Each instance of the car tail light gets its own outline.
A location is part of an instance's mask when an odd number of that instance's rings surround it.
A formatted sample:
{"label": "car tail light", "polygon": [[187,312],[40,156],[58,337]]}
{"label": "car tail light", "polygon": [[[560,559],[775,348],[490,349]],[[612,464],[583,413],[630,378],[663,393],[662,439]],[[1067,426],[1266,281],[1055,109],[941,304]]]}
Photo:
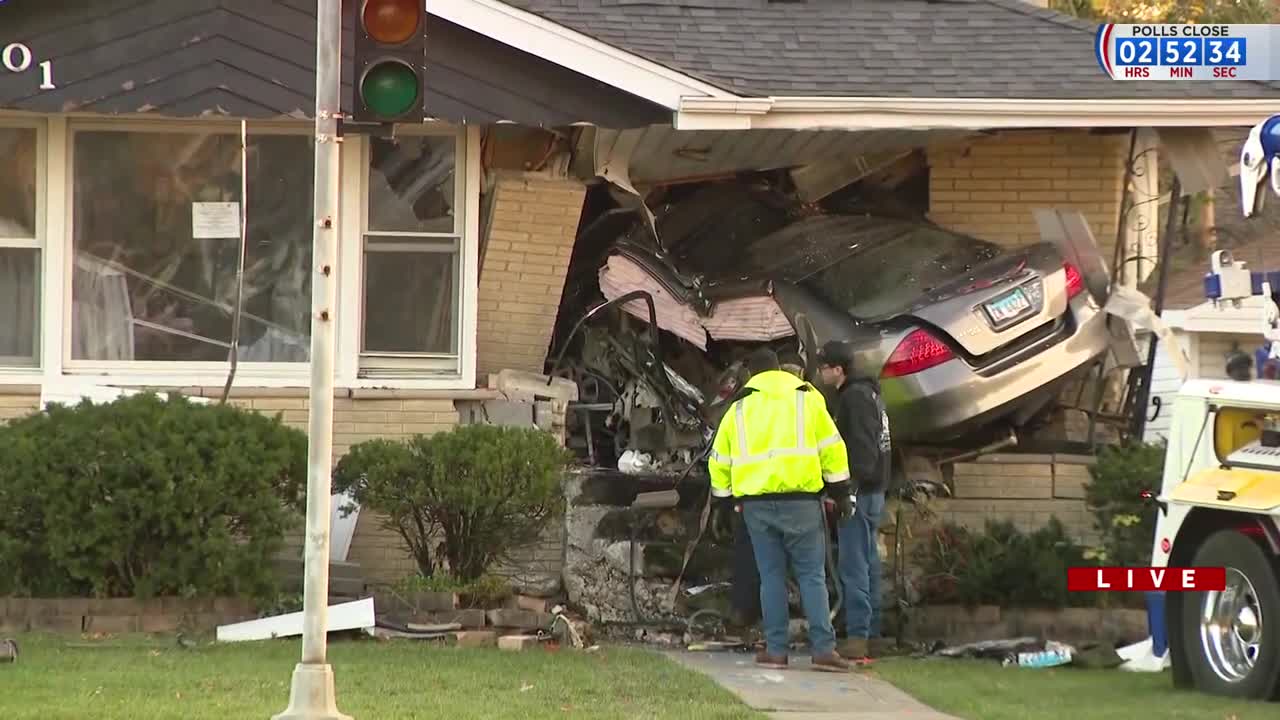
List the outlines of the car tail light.
{"label": "car tail light", "polygon": [[1078,269],[1073,265],[1069,263],[1064,263],[1064,268],[1066,276],[1066,288],[1069,299],[1073,299],[1084,290],[1084,286],[1083,279]]}
{"label": "car tail light", "polygon": [[881,376],[885,378],[900,377],[913,374],[934,367],[955,357],[950,349],[926,330],[917,329],[904,338],[890,356],[883,368]]}

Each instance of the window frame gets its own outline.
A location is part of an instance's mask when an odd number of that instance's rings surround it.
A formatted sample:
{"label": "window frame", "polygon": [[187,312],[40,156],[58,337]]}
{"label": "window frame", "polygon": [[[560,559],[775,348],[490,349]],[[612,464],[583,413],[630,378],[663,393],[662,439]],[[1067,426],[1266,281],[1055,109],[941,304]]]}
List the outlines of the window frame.
{"label": "window frame", "polygon": [[[0,112],[0,124],[37,129],[38,149],[37,233],[40,239],[39,366],[0,366],[0,385],[35,386],[72,382],[105,383],[123,387],[222,387],[230,370],[227,362],[161,361],[71,361],[71,269],[74,258],[74,133],[79,130],[129,132],[198,132],[239,133],[239,120],[121,119],[60,114],[34,115]],[[477,359],[479,224],[481,177],[481,130],[478,126],[454,125],[433,121],[420,126],[396,126],[397,134],[450,134],[461,139],[455,167],[455,187],[461,198],[454,216],[462,218],[458,235],[461,245],[458,295],[458,354],[447,369],[409,369],[361,378],[359,354],[363,297],[362,209],[367,201],[367,166],[363,165],[364,137],[352,133],[340,140],[337,296],[333,311],[337,333],[335,365],[337,387],[352,389],[394,389],[416,391],[469,391],[475,388]],[[238,387],[269,389],[309,387],[310,363],[240,363],[235,381]],[[315,131],[309,122],[285,121],[250,121],[249,134],[311,135]]]}
{"label": "window frame", "polygon": [[[70,281],[75,260],[74,246],[75,240],[75,153],[76,135],[80,132],[113,132],[131,134],[223,134],[238,138],[240,122],[113,121],[72,119],[68,122],[66,134],[66,181],[64,246],[60,278],[62,283],[61,350],[62,369],[65,375],[105,375],[135,381],[139,384],[222,384],[229,369],[228,362],[153,360],[109,361],[75,359],[72,355],[73,309],[73,285]],[[256,382],[260,379],[286,381],[285,385],[306,384],[310,362],[242,362],[238,363],[237,377]],[[248,136],[273,135],[312,136],[313,132],[309,127],[273,122],[249,122]]]}
{"label": "window frame", "polygon": [[[359,308],[347,345],[354,351],[354,380],[383,384],[387,381],[443,382],[452,386],[474,387],[475,341],[474,307],[477,282],[474,269],[479,239],[471,229],[478,228],[478,154],[471,149],[471,128],[430,124],[396,129],[398,137],[454,137],[454,227],[452,232],[421,232],[373,231],[369,229],[372,143],[362,136],[358,151],[358,219],[353,228],[354,261],[345,262],[345,267],[354,269],[352,284],[358,286],[357,302],[346,306]],[[453,330],[454,353],[368,352],[365,347],[367,252],[393,252],[393,250],[368,250],[369,237],[390,239],[403,238],[408,241],[426,241],[421,249],[398,251],[407,252],[444,252],[454,256]],[[451,242],[456,246],[448,251],[440,248]]]}
{"label": "window frame", "polygon": [[31,130],[35,132],[36,189],[34,226],[34,237],[28,238],[0,237],[0,248],[30,250],[36,252],[36,312],[33,343],[34,362],[19,364],[26,358],[0,356],[0,372],[26,380],[41,374],[48,361],[43,330],[48,303],[46,297],[50,285],[47,280],[48,266],[47,220],[49,199],[48,168],[48,123],[42,118],[31,118],[0,116],[0,128],[9,129]]}

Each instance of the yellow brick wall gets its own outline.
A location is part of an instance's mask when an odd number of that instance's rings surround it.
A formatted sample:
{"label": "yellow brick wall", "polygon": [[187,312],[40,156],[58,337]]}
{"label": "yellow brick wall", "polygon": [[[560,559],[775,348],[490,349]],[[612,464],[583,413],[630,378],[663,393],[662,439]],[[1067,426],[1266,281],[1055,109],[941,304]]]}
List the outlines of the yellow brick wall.
{"label": "yellow brick wall", "polygon": [[1061,521],[1069,535],[1079,542],[1087,544],[1097,542],[1097,531],[1093,524],[1093,516],[1084,502],[1084,488],[1089,479],[1088,460],[1077,456],[1042,456],[997,454],[954,465],[951,482],[953,497],[934,501],[931,506],[941,520],[956,523],[980,531],[988,520],[1009,521],[1025,533],[1044,527],[1053,516]]}
{"label": "yellow brick wall", "polygon": [[497,172],[490,224],[482,262],[478,299],[478,371],[481,376],[507,368],[536,372],[543,370],[585,197],[585,185],[575,180],[559,179],[544,173]]}
{"label": "yellow brick wall", "polygon": [[40,388],[36,386],[6,386],[0,385],[0,424],[12,419],[19,418],[36,411],[40,404]]}
{"label": "yellow brick wall", "polygon": [[930,148],[930,219],[943,226],[1002,244],[1020,245],[1040,240],[1032,210],[1053,207],[1079,210],[1086,216],[1109,264],[1114,244],[1124,176],[1127,135],[1094,135],[1084,131],[1008,132],[967,145]]}

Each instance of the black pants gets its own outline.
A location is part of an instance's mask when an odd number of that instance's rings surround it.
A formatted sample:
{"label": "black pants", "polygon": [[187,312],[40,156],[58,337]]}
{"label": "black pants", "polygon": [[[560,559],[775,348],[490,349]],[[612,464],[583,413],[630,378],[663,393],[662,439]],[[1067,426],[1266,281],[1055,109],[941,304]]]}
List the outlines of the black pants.
{"label": "black pants", "polygon": [[760,579],[752,545],[742,513],[733,513],[734,536],[731,601],[735,622],[745,625],[754,625],[759,621],[761,612],[760,601]]}

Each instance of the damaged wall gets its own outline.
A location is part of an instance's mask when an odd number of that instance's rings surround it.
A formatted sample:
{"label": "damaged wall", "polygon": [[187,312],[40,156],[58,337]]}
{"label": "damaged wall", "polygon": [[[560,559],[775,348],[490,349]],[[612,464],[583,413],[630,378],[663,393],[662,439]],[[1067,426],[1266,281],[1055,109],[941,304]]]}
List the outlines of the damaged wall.
{"label": "damaged wall", "polygon": [[962,146],[932,147],[927,154],[930,166],[930,219],[943,226],[988,240],[1015,245],[1037,242],[1040,238],[1032,213],[1034,209],[1050,207],[1079,210],[1087,219],[1108,263],[1114,247],[1128,145],[1128,134],[1091,134],[1087,131],[1064,130],[1004,133]]}
{"label": "damaged wall", "polygon": [[585,186],[577,180],[559,178],[549,173],[496,171],[491,221],[482,248],[478,303],[477,371],[482,375],[507,368],[542,373],[559,306],[585,195]]}

